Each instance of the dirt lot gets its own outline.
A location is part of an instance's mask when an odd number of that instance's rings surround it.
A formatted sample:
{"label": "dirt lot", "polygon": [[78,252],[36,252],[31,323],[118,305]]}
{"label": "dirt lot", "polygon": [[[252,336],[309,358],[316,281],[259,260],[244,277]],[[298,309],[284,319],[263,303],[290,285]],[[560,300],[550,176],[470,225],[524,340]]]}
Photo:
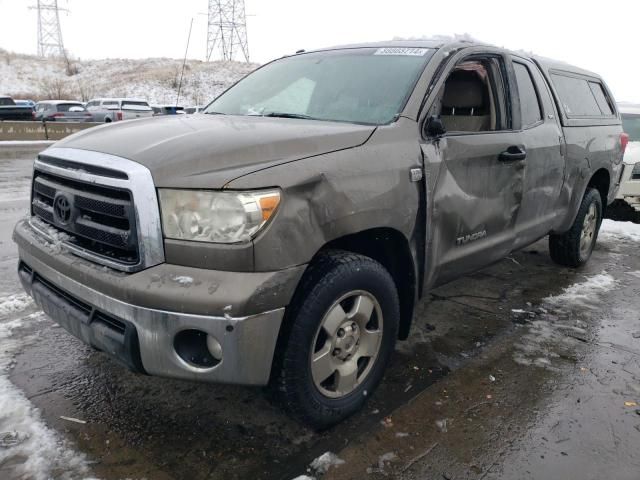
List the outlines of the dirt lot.
{"label": "dirt lot", "polygon": [[26,158],[0,160],[0,314],[0,478],[208,479],[291,479],[302,476],[342,479],[551,479],[640,479],[640,371],[640,226],[607,220],[589,267],[576,271],[552,265],[544,240],[493,266],[435,290],[419,304],[410,340],[400,343],[383,383],[361,414],[326,432],[315,433],[287,418],[261,389],[199,384],[135,375],[76,340],[38,311],[19,288],[16,271],[17,251],[10,239],[12,226],[27,211],[31,162]]}

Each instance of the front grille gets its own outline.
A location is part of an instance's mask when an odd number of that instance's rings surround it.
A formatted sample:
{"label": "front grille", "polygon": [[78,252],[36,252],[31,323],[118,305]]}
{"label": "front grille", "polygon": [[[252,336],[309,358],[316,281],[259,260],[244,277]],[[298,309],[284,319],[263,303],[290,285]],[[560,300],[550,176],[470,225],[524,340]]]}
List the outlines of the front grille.
{"label": "front grille", "polygon": [[139,251],[136,231],[135,212],[131,192],[125,189],[85,182],[46,172],[34,170],[32,197],[32,214],[52,227],[68,235],[64,237],[65,241],[92,254],[127,265],[136,265],[139,261]]}

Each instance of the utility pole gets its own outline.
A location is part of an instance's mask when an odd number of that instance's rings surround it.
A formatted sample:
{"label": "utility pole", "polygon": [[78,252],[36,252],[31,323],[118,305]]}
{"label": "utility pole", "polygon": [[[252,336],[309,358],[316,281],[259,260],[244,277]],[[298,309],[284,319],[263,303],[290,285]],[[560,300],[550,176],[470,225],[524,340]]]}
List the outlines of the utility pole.
{"label": "utility pole", "polygon": [[59,8],[57,0],[37,0],[38,26],[38,55],[43,57],[54,56],[66,57],[63,42],[60,24]]}
{"label": "utility pole", "polygon": [[247,63],[249,60],[249,55],[246,26],[246,19],[245,4],[244,0],[209,0],[208,7],[207,59],[209,62],[213,56],[216,59],[220,59],[229,61],[234,60],[236,56],[241,55]]}

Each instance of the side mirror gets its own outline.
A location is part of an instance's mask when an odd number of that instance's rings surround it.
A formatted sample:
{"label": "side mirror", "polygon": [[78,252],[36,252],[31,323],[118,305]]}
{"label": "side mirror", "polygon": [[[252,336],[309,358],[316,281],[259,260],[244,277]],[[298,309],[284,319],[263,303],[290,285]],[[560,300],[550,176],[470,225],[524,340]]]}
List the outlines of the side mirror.
{"label": "side mirror", "polygon": [[443,136],[446,132],[444,125],[441,118],[435,115],[428,118],[426,122],[425,128],[426,136],[433,137],[437,138]]}

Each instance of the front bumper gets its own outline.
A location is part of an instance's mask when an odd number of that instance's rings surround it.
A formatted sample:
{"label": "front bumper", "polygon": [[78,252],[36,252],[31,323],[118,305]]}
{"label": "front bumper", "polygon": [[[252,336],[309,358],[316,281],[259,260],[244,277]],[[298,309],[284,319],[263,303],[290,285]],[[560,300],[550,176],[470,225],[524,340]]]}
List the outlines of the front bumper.
{"label": "front bumper", "polygon": [[[257,273],[218,272],[162,264],[138,273],[113,275],[104,267],[98,267],[67,252],[52,252],[51,247],[29,225],[28,221],[20,221],[16,227],[13,238],[19,244],[20,260],[19,275],[24,288],[50,317],[80,339],[119,360],[132,369],[154,375],[212,382],[263,385],[268,382],[275,348],[286,305],[304,268],[279,272]],[[176,333],[193,329],[204,332],[217,340],[222,348],[222,360],[214,366],[206,368],[195,366],[179,356],[175,347]],[[222,307],[226,289],[221,287],[215,292],[207,281],[204,285],[205,299],[200,279],[208,275],[226,276],[237,294],[228,296],[228,306]],[[167,277],[167,270],[188,272],[195,286],[191,287],[155,279],[160,271]],[[149,290],[159,288],[158,295],[171,299],[174,309],[168,309],[150,306],[156,297]],[[204,299],[210,306],[205,313],[191,313]],[[119,297],[106,294],[98,281],[113,283],[111,291]],[[145,298],[146,305],[126,301],[132,298]],[[124,282],[126,291],[121,291],[113,285]],[[280,285],[279,295],[274,295],[273,285]],[[156,283],[170,283],[162,289]],[[218,310],[217,314],[210,313],[210,309]]]}
{"label": "front bumper", "polygon": [[621,178],[620,186],[616,198],[622,200],[623,200],[640,213],[640,179],[632,179],[632,173],[634,168],[634,164],[624,164],[624,169]]}

